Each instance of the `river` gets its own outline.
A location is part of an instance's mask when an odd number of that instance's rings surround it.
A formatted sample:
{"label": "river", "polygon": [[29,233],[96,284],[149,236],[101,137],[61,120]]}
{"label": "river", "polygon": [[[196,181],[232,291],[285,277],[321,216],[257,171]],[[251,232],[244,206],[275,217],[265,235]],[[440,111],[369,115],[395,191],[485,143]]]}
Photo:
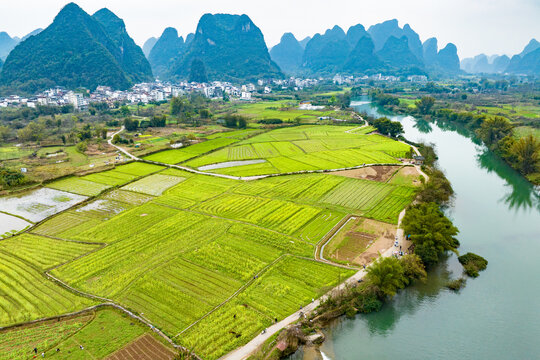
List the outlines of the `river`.
{"label": "river", "polygon": [[[475,279],[468,279],[466,286],[457,293],[447,290],[444,286],[448,279],[459,277],[462,271],[455,255],[451,255],[436,268],[430,271],[428,283],[414,285],[402,291],[379,312],[367,315],[358,315],[353,319],[341,319],[326,331],[327,340],[321,348],[324,358],[337,359],[540,359],[540,221],[540,197],[538,191],[516,172],[466,135],[465,131],[454,129],[447,125],[430,123],[407,116],[388,116],[403,123],[406,138],[412,141],[434,143],[439,157],[439,165],[451,182],[455,191],[454,205],[446,213],[460,230],[461,253],[474,252],[489,260],[488,268]],[[356,110],[380,116],[379,111],[366,101],[352,103]]]}

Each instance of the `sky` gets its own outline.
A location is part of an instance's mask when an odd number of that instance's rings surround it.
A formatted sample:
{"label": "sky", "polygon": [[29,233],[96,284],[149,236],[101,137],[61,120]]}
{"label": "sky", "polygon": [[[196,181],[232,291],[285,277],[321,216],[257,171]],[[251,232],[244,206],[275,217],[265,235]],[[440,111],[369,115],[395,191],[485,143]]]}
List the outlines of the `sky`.
{"label": "sky", "polygon": [[[348,27],[360,23],[366,27],[393,18],[398,19],[401,27],[408,22],[424,41],[431,37],[437,37],[440,49],[451,41],[458,47],[458,53],[461,58],[474,56],[481,53],[513,55],[520,52],[532,37],[540,41],[540,0],[337,0],[274,0],[270,1],[250,0],[77,0],[77,4],[91,14],[103,7],[107,7],[125,21],[128,32],[140,46],[150,37],[158,37],[166,26],[174,27],[184,36],[195,31],[199,18],[206,13],[218,13],[247,14],[262,31],[269,48],[278,43],[283,32],[292,32],[299,40],[338,25],[346,31]],[[22,36],[39,27],[46,28],[68,0],[0,0],[0,31],[6,31],[12,36]]]}

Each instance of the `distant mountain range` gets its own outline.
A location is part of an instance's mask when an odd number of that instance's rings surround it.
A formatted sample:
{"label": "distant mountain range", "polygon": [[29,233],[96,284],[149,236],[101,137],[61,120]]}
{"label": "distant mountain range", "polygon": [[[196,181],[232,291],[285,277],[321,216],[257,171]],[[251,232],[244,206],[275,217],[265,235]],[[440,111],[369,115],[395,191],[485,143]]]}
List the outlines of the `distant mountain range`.
{"label": "distant mountain range", "polygon": [[400,28],[397,20],[393,19],[370,27],[367,31],[361,24],[350,27],[347,32],[338,26],[329,29],[323,34],[317,34],[307,41],[303,52],[299,49],[304,48],[292,34],[288,33],[283,36],[280,43],[271,49],[270,54],[273,60],[288,74],[324,75],[331,75],[339,72],[357,75],[379,72],[402,74],[420,74],[431,73],[453,75],[460,72],[457,50],[454,44],[449,44],[442,50],[438,51],[436,38],[432,38],[422,44],[417,33],[407,24]]}
{"label": "distant mountain range", "polygon": [[74,3],[70,3],[61,10],[51,25],[41,32],[24,40],[11,51],[5,62],[0,75],[0,85],[12,91],[19,91],[32,93],[52,86],[64,86],[70,88],[84,87],[93,89],[99,85],[106,85],[121,89],[125,89],[138,82],[149,81],[153,79],[151,68],[142,51],[127,34],[123,21],[107,9],[102,9],[91,16]]}
{"label": "distant mountain range", "polygon": [[0,60],[5,60],[9,54],[15,47],[20,42],[25,40],[31,36],[39,34],[43,29],[39,28],[26,35],[21,39],[17,37],[11,38],[8,33],[4,32],[0,32]]}
{"label": "distant mountain range", "polygon": [[483,53],[472,58],[466,58],[461,61],[461,69],[469,73],[483,73],[487,74],[504,73],[530,75],[540,75],[540,42],[533,38],[525,47],[521,53],[517,54],[510,58],[506,55],[498,55],[488,56]]}
{"label": "distant mountain range", "polygon": [[5,32],[0,33],[0,88],[5,91],[35,92],[53,86],[64,86],[70,88],[84,87],[92,89],[99,85],[107,85],[117,89],[124,89],[137,82],[150,81],[156,77],[165,80],[205,80],[252,81],[257,79],[281,77],[285,75],[332,76],[337,73],[356,75],[367,75],[380,72],[393,75],[426,74],[440,76],[454,76],[463,73],[495,73],[540,74],[540,43],[533,39],[521,53],[512,57],[479,55],[460,62],[455,44],[449,43],[439,51],[437,38],[430,38],[422,43],[419,36],[408,23],[401,28],[395,18],[366,28],[360,24],[350,27],[346,32],[337,25],[321,34],[299,40],[291,33],[285,33],[278,44],[268,51],[263,34],[247,15],[205,14],[199,21],[196,31],[182,38],[174,28],[166,28],[160,37],[147,39],[142,50],[128,34],[123,20],[107,9],[100,10],[91,16],[74,3],[70,3],[61,10],[49,27],[36,30],[21,39],[11,37]]}

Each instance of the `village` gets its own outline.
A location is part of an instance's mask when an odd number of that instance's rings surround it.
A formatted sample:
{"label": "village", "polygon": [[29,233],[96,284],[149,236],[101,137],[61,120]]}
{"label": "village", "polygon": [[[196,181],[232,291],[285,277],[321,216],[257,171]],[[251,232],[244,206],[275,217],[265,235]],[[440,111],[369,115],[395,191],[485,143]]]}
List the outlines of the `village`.
{"label": "village", "polygon": [[[324,81],[330,81],[338,85],[353,85],[360,82],[367,81],[394,82],[401,81],[398,77],[379,74],[368,76],[356,77],[337,74],[332,79],[291,77],[287,79],[259,79],[256,84],[251,83],[239,85],[221,81],[216,81],[209,83],[183,82],[171,83],[158,80],[154,82],[137,84],[127,91],[115,90],[108,86],[99,86],[92,92],[84,88],[75,91],[60,87],[52,88],[32,96],[12,95],[0,99],[0,108],[13,108],[24,107],[35,108],[39,106],[57,106],[72,105],[75,110],[83,111],[87,110],[90,103],[109,103],[111,107],[118,103],[145,104],[164,101],[170,98],[198,92],[211,99],[220,99],[226,97],[234,101],[252,101],[252,96],[256,94],[270,94],[275,90],[296,92],[319,84]],[[407,78],[408,82],[427,82],[427,77],[423,75],[414,75]]]}

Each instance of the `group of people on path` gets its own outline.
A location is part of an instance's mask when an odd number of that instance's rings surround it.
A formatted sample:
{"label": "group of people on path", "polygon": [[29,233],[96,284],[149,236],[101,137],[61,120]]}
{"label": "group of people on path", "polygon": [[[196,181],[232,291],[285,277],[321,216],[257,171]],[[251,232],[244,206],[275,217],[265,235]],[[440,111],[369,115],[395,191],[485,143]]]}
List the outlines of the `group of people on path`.
{"label": "group of people on path", "polygon": [[[38,350],[36,346],[35,348],[31,351],[35,353],[34,354],[33,358],[36,358],[38,355]],[[83,345],[79,345],[79,347],[81,350],[85,350],[84,349]],[[46,357],[45,356],[45,352],[42,352],[41,355],[42,358]],[[60,352],[60,348],[57,348],[56,351],[57,353]]]}

